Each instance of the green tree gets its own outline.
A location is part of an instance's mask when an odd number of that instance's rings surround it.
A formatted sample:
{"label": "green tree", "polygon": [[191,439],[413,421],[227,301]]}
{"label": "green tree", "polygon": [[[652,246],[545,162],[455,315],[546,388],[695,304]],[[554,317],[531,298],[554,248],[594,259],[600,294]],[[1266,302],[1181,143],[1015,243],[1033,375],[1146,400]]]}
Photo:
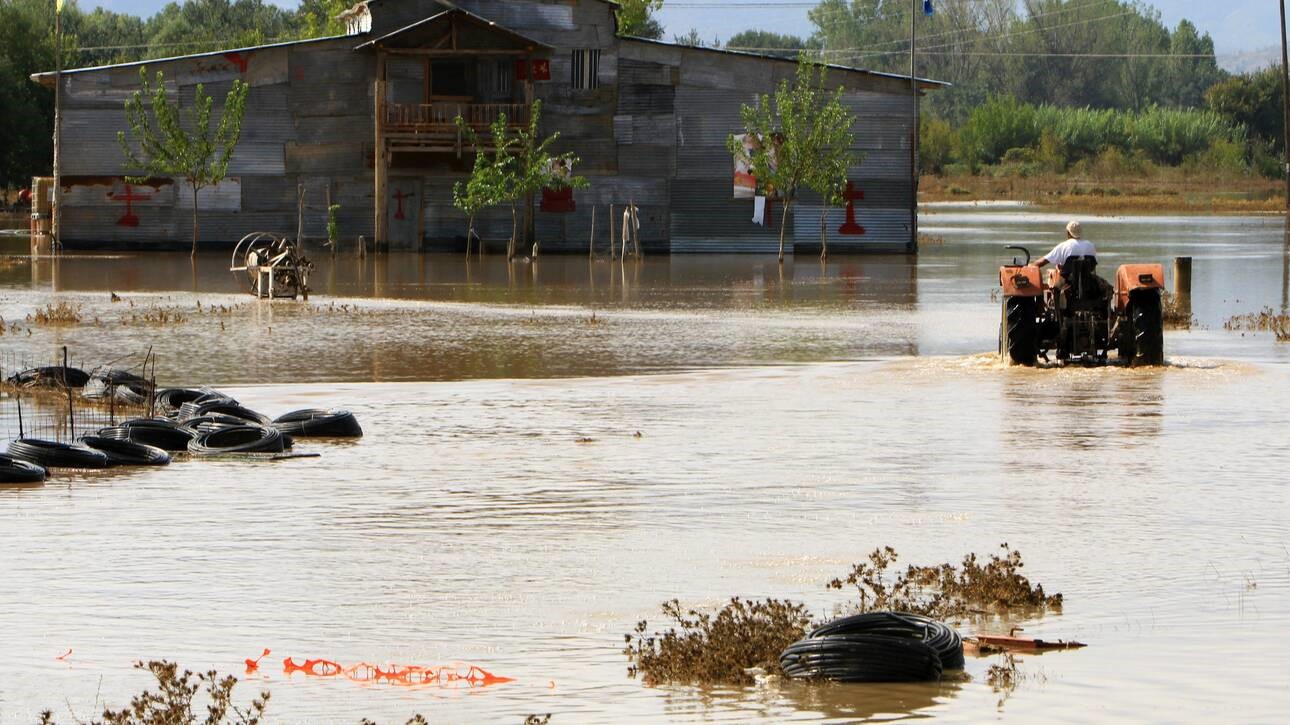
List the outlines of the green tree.
{"label": "green tree", "polygon": [[[517,197],[521,196],[525,198],[527,220],[533,219],[533,197],[544,188],[584,188],[589,184],[585,178],[573,174],[572,169],[581,160],[571,152],[555,155],[549,149],[560,136],[558,132],[545,137],[540,136],[539,128],[542,106],[541,101],[533,101],[528,127],[515,130],[514,159],[510,179]],[[530,239],[533,243],[532,254],[537,257],[540,250],[540,241]],[[514,258],[514,235],[507,258]]]}
{"label": "green tree", "polygon": [[1206,106],[1234,123],[1245,127],[1251,135],[1268,143],[1273,150],[1280,152],[1284,144],[1283,88],[1279,67],[1271,67],[1261,71],[1233,76],[1210,87],[1204,94]]}
{"label": "green tree", "polygon": [[[518,196],[513,178],[514,157],[511,151],[516,139],[508,132],[508,120],[505,114],[500,114],[490,127],[492,149],[488,153],[479,137],[460,115],[455,118],[455,124],[475,149],[475,158],[470,178],[465,183],[455,182],[453,188],[453,205],[468,216],[468,226],[466,244],[466,256],[470,255],[472,238],[480,239],[474,228],[475,219],[479,213],[492,206],[514,201]],[[512,207],[512,232],[507,253],[513,255],[516,232],[515,212]]]}
{"label": "green tree", "polygon": [[746,30],[731,36],[725,43],[726,48],[732,50],[743,50],[751,52],[788,58],[796,58],[803,49],[819,49],[818,41],[808,41],[794,35],[782,34],[759,30]]}
{"label": "green tree", "polygon": [[28,0],[0,2],[0,186],[28,186],[33,176],[49,173],[52,163],[53,91],[29,81],[28,74],[54,68],[54,57],[52,37],[53,19],[52,3],[39,3]]}
{"label": "green tree", "polygon": [[[852,148],[852,130],[856,119],[841,101],[841,87],[831,93],[827,90],[825,68],[801,55],[794,83],[782,80],[774,95],[760,95],[755,106],[742,106],[741,117],[745,134],[761,140],[751,151],[751,173],[783,200],[778,259],[783,262],[787,221],[798,191],[804,187],[812,188],[826,198],[826,207],[834,192],[842,193],[836,182],[845,187],[846,169],[855,163],[855,154]],[[744,153],[743,143],[732,134],[726,142],[731,153]]]}
{"label": "green tree", "polygon": [[662,38],[664,33],[662,25],[653,17],[653,13],[661,9],[663,5],[663,0],[618,0],[619,7],[616,11],[619,35],[645,38],[658,40]]}
{"label": "green tree", "polygon": [[128,143],[126,131],[118,132],[118,140],[126,159],[126,170],[135,173],[128,179],[138,183],[150,176],[184,177],[193,191],[193,227],[192,254],[195,258],[199,236],[198,215],[198,192],[204,187],[217,184],[224,179],[239,139],[249,86],[236,79],[225,100],[217,130],[212,138],[210,125],[213,99],[206,95],[201,84],[196,87],[193,107],[185,110],[167,97],[162,72],[157,72],[154,84],[149,82],[146,65],[139,72],[141,86],[125,103],[125,111],[138,152]]}
{"label": "green tree", "polygon": [[345,33],[345,24],[337,19],[338,15],[351,7],[354,3],[350,0],[302,0],[296,12],[296,19],[302,38],[314,38],[341,35]]}

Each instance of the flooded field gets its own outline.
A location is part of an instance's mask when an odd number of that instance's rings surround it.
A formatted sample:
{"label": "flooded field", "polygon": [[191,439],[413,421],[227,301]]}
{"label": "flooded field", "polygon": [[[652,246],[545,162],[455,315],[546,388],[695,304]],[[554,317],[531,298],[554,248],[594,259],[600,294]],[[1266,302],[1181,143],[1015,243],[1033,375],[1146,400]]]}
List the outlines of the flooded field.
{"label": "flooded field", "polygon": [[[301,443],[322,457],[273,463],[182,462],[163,469],[60,476],[42,487],[0,490],[0,723],[33,721],[47,707],[63,722],[89,718],[149,684],[130,663],[159,657],[242,675],[244,659],[272,649],[241,695],[267,687],[271,722],[402,722],[417,711],[433,722],[522,722],[526,715],[552,713],[552,722],[857,720],[932,716],[952,720],[1280,720],[1289,704],[1290,535],[1285,437],[1290,428],[1290,345],[1222,329],[1228,316],[1286,305],[1286,266],[1280,219],[1151,217],[1085,220],[1106,272],[1119,262],[1194,256],[1194,329],[1166,334],[1170,366],[1156,370],[1030,370],[1000,367],[992,358],[999,308],[990,298],[1004,243],[1046,252],[1066,219],[1017,209],[941,207],[922,217],[923,230],[946,239],[917,257],[799,259],[780,270],[772,257],[649,258],[637,264],[554,257],[510,267],[496,256],[469,265],[452,256],[319,260],[311,303],[251,304],[219,255],[73,255],[58,262],[0,259],[0,365],[49,361],[63,344],[87,364],[156,352],[161,384],[216,384],[271,415],[302,407],[350,407],[368,434],[357,443]],[[1086,642],[1088,649],[1023,658],[1016,691],[999,694],[984,682],[991,659],[968,658],[967,677],[932,685],[721,688],[647,687],[627,677],[622,638],[641,618],[659,626],[662,600],[716,607],[730,596],[794,598],[822,617],[849,598],[824,586],[877,546],[893,545],[910,564],[950,561],[1006,543],[1024,553],[1027,575],[1066,598],[1061,613],[964,627]],[[397,687],[283,674],[282,658],[413,664],[473,663],[515,681],[471,691]],[[56,299],[79,307],[79,324],[37,325],[26,318]],[[16,435],[14,403],[0,399],[0,439]]]}

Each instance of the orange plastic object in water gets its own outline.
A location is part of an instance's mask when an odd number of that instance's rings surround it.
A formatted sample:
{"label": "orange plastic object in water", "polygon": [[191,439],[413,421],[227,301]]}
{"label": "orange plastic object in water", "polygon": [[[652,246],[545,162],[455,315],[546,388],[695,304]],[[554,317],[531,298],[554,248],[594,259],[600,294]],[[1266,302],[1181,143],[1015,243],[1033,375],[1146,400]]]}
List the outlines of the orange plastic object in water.
{"label": "orange plastic object in water", "polygon": [[[333,678],[342,676],[349,681],[364,684],[390,685],[405,687],[433,687],[458,689],[481,688],[513,681],[513,678],[499,676],[474,665],[460,663],[439,667],[408,666],[391,664],[383,667],[362,661],[346,668],[335,661],[320,659],[307,659],[299,665],[292,657],[283,660],[284,674],[291,675],[298,672],[313,677]],[[252,660],[247,660],[248,668]]]}
{"label": "orange plastic object in water", "polygon": [[260,656],[253,660],[249,658],[244,660],[246,668],[245,673],[247,674],[251,674],[257,671],[259,662],[263,657],[268,656],[271,652],[269,648],[265,648]]}
{"label": "orange plastic object in water", "polygon": [[55,659],[61,661],[65,661],[72,653],[73,651],[70,647],[65,653],[56,657]]}

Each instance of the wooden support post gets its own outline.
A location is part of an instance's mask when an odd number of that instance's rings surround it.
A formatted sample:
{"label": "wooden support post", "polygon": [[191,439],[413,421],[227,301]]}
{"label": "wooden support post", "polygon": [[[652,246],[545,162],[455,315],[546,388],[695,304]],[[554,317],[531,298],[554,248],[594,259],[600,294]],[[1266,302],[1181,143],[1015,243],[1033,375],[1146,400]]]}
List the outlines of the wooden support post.
{"label": "wooden support post", "polygon": [[1178,312],[1184,314],[1189,318],[1191,311],[1192,263],[1192,257],[1177,257],[1174,261],[1173,279],[1174,285],[1174,303]]}
{"label": "wooden support post", "polygon": [[374,240],[377,251],[386,237],[387,215],[387,188],[388,160],[384,133],[386,92],[385,75],[385,54],[378,51],[376,82],[374,87],[375,119],[374,190]]}
{"label": "wooden support post", "polygon": [[611,260],[616,258],[615,220],[614,205],[610,203],[609,208],[609,230],[610,252]]}

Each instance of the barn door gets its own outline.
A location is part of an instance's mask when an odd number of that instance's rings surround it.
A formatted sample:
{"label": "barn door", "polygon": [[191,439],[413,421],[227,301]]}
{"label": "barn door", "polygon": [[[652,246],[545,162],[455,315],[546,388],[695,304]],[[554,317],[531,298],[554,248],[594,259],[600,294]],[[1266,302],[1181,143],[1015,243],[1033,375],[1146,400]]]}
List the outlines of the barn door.
{"label": "barn door", "polygon": [[423,196],[422,182],[419,178],[395,178],[390,179],[388,183],[387,214],[387,232],[389,248],[393,250],[416,251],[420,249],[421,243]]}

